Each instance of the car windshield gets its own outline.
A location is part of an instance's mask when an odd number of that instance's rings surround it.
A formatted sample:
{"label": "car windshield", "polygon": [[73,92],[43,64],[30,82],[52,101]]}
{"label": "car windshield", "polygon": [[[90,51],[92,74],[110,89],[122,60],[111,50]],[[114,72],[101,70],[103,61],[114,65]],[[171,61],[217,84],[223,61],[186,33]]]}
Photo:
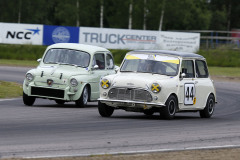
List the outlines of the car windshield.
{"label": "car windshield", "polygon": [[48,50],[44,58],[44,63],[53,64],[73,65],[74,65],[82,67],[87,67],[89,64],[90,60],[90,56],[88,53],[76,50],[66,49],[52,49]]}
{"label": "car windshield", "polygon": [[130,54],[126,56],[123,64],[120,70],[122,72],[137,72],[148,73],[165,75],[170,76],[176,76],[178,72],[179,64],[179,59],[174,57],[163,56],[159,55],[141,54]]}

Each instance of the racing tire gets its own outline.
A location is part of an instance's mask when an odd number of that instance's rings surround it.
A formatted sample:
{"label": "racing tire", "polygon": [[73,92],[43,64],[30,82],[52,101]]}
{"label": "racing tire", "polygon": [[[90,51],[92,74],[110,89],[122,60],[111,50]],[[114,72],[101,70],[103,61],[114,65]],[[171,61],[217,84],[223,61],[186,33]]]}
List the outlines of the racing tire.
{"label": "racing tire", "polygon": [[98,108],[99,114],[103,117],[109,117],[113,114],[114,110],[114,108],[109,106],[104,103],[101,103],[99,100],[98,102]]}
{"label": "racing tire", "polygon": [[154,111],[151,109],[147,109],[143,111],[144,114],[148,116],[150,116],[154,114]]}
{"label": "racing tire", "polygon": [[166,106],[160,108],[160,115],[165,119],[166,119],[170,120],[174,118],[175,116],[177,105],[177,100],[175,96],[171,95],[167,100],[165,104]]}
{"label": "racing tire", "polygon": [[23,92],[23,103],[28,106],[32,106],[34,103],[36,98],[32,96],[29,96]]}
{"label": "racing tire", "polygon": [[87,86],[85,86],[82,93],[80,98],[76,101],[75,102],[76,106],[81,107],[79,108],[83,108],[87,106],[88,98],[89,100],[89,90]]}
{"label": "racing tire", "polygon": [[213,95],[211,95],[213,94],[209,95],[205,108],[203,110],[199,111],[201,119],[202,118],[209,118],[213,115],[215,104],[215,99]]}
{"label": "racing tire", "polygon": [[55,100],[56,103],[60,105],[63,105],[65,102],[66,101],[60,100]]}

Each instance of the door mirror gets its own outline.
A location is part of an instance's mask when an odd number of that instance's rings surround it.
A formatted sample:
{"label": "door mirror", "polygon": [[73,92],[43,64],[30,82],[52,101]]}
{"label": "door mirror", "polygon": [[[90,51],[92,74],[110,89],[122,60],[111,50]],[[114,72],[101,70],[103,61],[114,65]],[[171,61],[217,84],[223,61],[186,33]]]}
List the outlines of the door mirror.
{"label": "door mirror", "polygon": [[187,77],[186,76],[186,74],[185,73],[181,73],[181,78]]}
{"label": "door mirror", "polygon": [[92,69],[94,70],[99,69],[99,66],[98,65],[94,65]]}
{"label": "door mirror", "polygon": [[40,63],[42,59],[41,58],[36,61]]}

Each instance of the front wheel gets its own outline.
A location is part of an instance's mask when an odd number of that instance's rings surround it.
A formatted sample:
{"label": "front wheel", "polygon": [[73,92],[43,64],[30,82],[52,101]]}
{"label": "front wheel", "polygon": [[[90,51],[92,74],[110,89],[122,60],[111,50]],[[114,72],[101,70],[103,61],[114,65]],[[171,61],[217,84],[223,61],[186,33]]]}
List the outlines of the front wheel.
{"label": "front wheel", "polygon": [[81,97],[76,101],[75,102],[75,103],[78,107],[83,108],[87,106],[87,104],[89,96],[89,91],[87,86],[85,86],[82,93]]}
{"label": "front wheel", "polygon": [[200,117],[203,118],[209,118],[213,115],[215,104],[215,99],[213,95],[210,95],[208,98],[206,105],[204,109],[204,110],[199,111],[200,113]]}
{"label": "front wheel", "polygon": [[114,110],[114,108],[109,106],[104,103],[101,103],[99,100],[98,102],[98,108],[99,114],[103,117],[109,117],[113,114]]}
{"label": "front wheel", "polygon": [[28,106],[32,106],[34,103],[36,98],[31,96],[29,96],[23,92],[23,103]]}
{"label": "front wheel", "polygon": [[175,116],[177,105],[177,100],[175,96],[171,95],[167,100],[165,104],[166,106],[160,108],[160,115],[165,119],[169,119],[169,120],[174,118]]}

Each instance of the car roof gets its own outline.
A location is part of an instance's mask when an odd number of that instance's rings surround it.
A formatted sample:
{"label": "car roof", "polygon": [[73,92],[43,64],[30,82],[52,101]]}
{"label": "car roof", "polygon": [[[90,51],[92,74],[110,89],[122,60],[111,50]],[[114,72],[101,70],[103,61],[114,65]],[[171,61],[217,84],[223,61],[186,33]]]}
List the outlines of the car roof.
{"label": "car roof", "polygon": [[128,52],[128,54],[135,54],[133,53],[142,54],[147,54],[145,53],[150,54],[148,53],[157,54],[168,55],[181,57],[186,58],[198,58],[205,59],[204,57],[198,54],[185,52],[174,51],[164,50],[136,50]]}
{"label": "car roof", "polygon": [[51,45],[46,49],[49,50],[47,49],[58,48],[64,48],[76,50],[79,50],[90,53],[91,55],[91,53],[100,52],[110,52],[110,51],[104,48],[96,46],[90,45],[81,44],[73,43],[59,43]]}

